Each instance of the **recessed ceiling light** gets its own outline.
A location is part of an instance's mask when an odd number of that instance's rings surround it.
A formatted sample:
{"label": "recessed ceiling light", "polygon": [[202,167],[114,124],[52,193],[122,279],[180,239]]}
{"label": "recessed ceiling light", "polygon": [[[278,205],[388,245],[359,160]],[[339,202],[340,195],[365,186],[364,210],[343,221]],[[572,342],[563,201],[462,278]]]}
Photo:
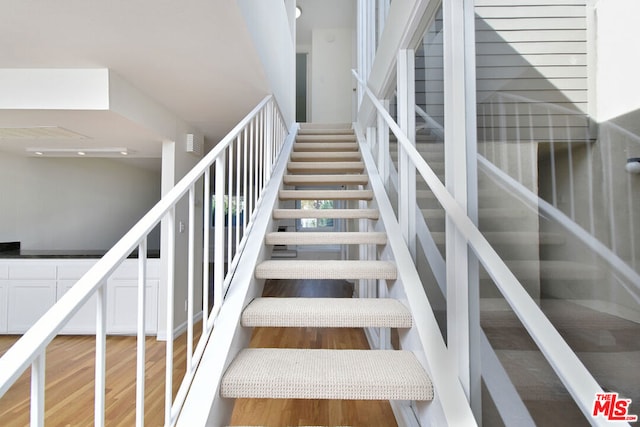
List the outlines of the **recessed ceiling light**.
{"label": "recessed ceiling light", "polygon": [[296,7],[296,19],[297,19],[301,16],[302,12],[301,8],[297,6]]}
{"label": "recessed ceiling light", "polygon": [[30,147],[26,149],[28,154],[39,156],[46,155],[50,157],[74,157],[78,156],[97,157],[118,157],[130,155],[134,153],[129,149],[125,147],[112,147],[90,148],[81,147],[71,148],[60,148],[52,147],[48,148],[42,147]]}

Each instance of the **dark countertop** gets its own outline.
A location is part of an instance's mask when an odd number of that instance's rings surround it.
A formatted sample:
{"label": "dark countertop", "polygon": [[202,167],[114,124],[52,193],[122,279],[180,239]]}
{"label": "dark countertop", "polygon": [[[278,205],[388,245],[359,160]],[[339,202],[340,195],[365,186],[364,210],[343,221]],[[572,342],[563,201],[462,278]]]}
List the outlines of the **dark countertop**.
{"label": "dark countertop", "polygon": [[[106,251],[98,250],[11,250],[7,251],[0,251],[0,259],[97,259],[101,258],[105,255]],[[148,258],[159,258],[160,254],[158,250],[148,250]],[[136,249],[128,258],[136,258],[138,257]]]}

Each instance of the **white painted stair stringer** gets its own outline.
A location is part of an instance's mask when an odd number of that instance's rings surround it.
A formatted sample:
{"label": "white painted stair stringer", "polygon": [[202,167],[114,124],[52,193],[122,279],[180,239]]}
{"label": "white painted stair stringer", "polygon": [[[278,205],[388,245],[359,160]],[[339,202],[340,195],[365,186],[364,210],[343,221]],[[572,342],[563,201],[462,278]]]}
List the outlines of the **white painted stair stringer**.
{"label": "white painted stair stringer", "polygon": [[413,317],[414,326],[401,335],[401,347],[405,350],[413,351],[431,378],[434,386],[435,396],[433,402],[416,402],[417,415],[423,425],[453,425],[468,426],[477,425],[463,390],[456,375],[457,369],[446,347],[433,311],[429,309],[431,305],[425,293],[410,253],[402,237],[402,233],[390,202],[387,197],[384,185],[377,171],[373,157],[364,144],[365,140],[361,128],[355,128],[366,169],[369,175],[369,184],[375,195],[381,220],[378,226],[383,228],[387,232],[388,242],[387,249],[383,250],[381,259],[392,259],[396,263],[398,276],[388,296],[405,302],[410,309]]}
{"label": "white painted stair stringer", "polygon": [[[175,425],[179,427],[206,426],[223,426],[229,423],[235,400],[220,397],[220,388],[222,377],[230,363],[240,351],[248,346],[252,331],[241,326],[242,311],[250,301],[262,295],[263,281],[255,278],[253,269],[239,268],[233,277],[208,341],[208,345],[205,350],[201,361],[192,380],[191,386],[182,410],[178,417]],[[239,262],[248,265],[254,265],[270,257],[270,248],[263,244],[265,234],[273,228],[273,218],[271,214],[276,203],[290,152],[296,136],[297,123],[291,128],[271,177],[266,187],[256,215],[253,228]]]}

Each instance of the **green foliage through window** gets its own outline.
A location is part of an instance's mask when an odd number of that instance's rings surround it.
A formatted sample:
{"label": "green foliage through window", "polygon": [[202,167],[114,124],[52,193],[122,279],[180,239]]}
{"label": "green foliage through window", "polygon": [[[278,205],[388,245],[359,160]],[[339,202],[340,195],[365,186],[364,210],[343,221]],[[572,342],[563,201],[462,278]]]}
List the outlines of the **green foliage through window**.
{"label": "green foliage through window", "polygon": [[[302,228],[322,228],[329,227],[329,228],[334,226],[334,220],[331,218],[304,218],[300,220]],[[317,209],[334,209],[334,200],[300,200],[300,207],[302,210]]]}

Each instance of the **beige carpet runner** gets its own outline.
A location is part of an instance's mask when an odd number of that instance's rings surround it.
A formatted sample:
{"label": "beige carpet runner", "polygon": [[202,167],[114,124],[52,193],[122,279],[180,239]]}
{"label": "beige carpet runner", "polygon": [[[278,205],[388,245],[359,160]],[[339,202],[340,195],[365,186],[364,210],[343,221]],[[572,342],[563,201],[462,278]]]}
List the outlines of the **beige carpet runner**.
{"label": "beige carpet runner", "polygon": [[242,325],[246,327],[319,327],[336,328],[340,327],[355,328],[370,327],[393,328],[408,328],[412,326],[412,317],[407,308],[397,300],[385,298],[270,298],[257,298],[244,310],[242,318]]}
{"label": "beige carpet runner", "polygon": [[332,399],[377,400],[429,400],[433,398],[433,388],[422,367],[411,352],[387,350],[330,350],[308,349],[251,349],[242,350],[228,370],[221,386],[221,395],[231,398]]}
{"label": "beige carpet runner", "polygon": [[[250,348],[241,351],[226,371],[221,387],[221,396],[229,398],[401,400],[432,400],[434,393],[430,379],[413,353],[394,350],[358,350]],[[300,129],[279,194],[280,200],[344,200],[350,203],[373,201],[374,193],[366,187],[368,180],[353,131],[345,126],[323,129],[315,126]],[[241,322],[243,327],[378,328],[411,328],[412,314],[401,301],[384,298],[256,298],[244,309]],[[298,279],[385,280],[391,283],[398,277],[395,263],[379,260],[323,260],[271,259],[257,265],[254,272],[256,279]],[[275,246],[304,245],[387,245],[387,233],[375,232],[273,232],[266,235],[265,244]],[[376,209],[278,209],[273,210],[274,221],[309,218],[360,219],[377,220],[379,215]]]}

